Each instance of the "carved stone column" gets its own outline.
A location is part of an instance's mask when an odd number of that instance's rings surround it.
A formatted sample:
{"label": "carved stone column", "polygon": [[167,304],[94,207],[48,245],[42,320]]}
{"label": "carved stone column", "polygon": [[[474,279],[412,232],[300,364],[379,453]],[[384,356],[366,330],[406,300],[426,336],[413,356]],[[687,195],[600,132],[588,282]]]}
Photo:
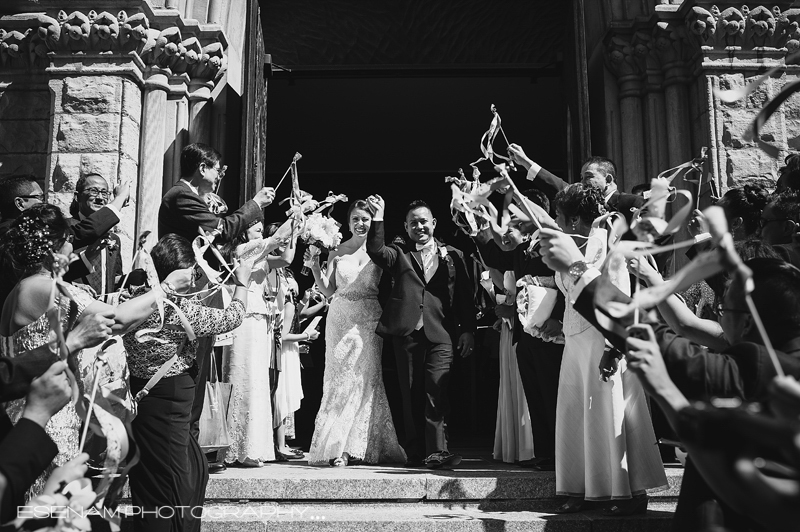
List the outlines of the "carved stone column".
{"label": "carved stone column", "polygon": [[139,216],[137,226],[137,236],[146,231],[151,231],[157,234],[157,219],[163,187],[165,131],[165,120],[167,109],[167,99],[170,88],[169,82],[170,70],[156,66],[150,66],[145,73],[145,85],[142,118],[141,147],[141,162],[139,202]]}
{"label": "carved stone column", "polygon": [[623,161],[616,161],[620,173],[617,184],[621,190],[627,189],[634,184],[641,182],[646,174],[645,145],[644,138],[642,98],[643,82],[641,69],[634,57],[634,53],[629,40],[618,36],[613,36],[608,43],[606,50],[606,63],[609,69],[616,75],[619,88],[620,116],[621,124]]}
{"label": "carved stone column", "polygon": [[[665,141],[667,137],[665,98],[663,88],[663,74],[658,56],[653,49],[654,45],[652,36],[648,32],[638,31],[633,37],[631,44],[634,50],[635,56],[645,74],[644,127],[646,142],[646,173],[638,183],[645,183],[669,166],[668,148]],[[627,182],[629,190],[635,183]]]}
{"label": "carved stone column", "polygon": [[189,137],[191,142],[199,142],[209,144],[211,137],[211,122],[212,118],[211,109],[211,105],[213,82],[199,79],[193,79],[189,86]]}

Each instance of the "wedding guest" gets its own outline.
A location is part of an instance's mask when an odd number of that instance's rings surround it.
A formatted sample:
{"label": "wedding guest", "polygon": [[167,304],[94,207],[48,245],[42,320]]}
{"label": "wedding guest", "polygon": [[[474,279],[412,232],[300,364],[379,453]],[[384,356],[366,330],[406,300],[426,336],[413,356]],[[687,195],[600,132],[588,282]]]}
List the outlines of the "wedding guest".
{"label": "wedding guest", "polygon": [[299,319],[299,310],[297,306],[298,285],[289,267],[283,267],[279,276],[281,284],[280,293],[284,294],[281,340],[280,372],[274,398],[273,411],[275,429],[275,443],[278,453],[289,459],[305,458],[303,452],[291,448],[286,444],[286,439],[294,439],[294,413],[299,410],[303,395],[299,345],[300,341],[315,341],[319,336],[319,331],[315,330],[306,333],[300,332]]}
{"label": "wedding guest", "polygon": [[[65,280],[76,281],[92,287],[98,295],[106,294],[114,291],[123,274],[123,268],[119,237],[111,231],[107,231],[89,245],[99,250],[95,253],[91,253],[90,268],[88,274],[78,277],[70,272],[65,276]],[[75,199],[70,207],[71,221],[69,225],[73,226],[97,212],[107,205],[112,193],[105,178],[98,174],[88,174],[81,177],[76,184]]]}
{"label": "wedding guest", "polygon": [[[602,193],[604,201],[610,211],[618,212],[624,215],[629,225],[632,221],[633,209],[639,209],[645,204],[645,199],[637,194],[629,194],[619,191],[616,182],[617,169],[613,161],[604,157],[594,156],[585,161],[581,169],[581,183],[585,186],[591,186],[599,189]],[[527,170],[527,178],[533,182],[533,186],[546,194],[552,203],[557,193],[567,187],[568,183],[544,169],[527,156],[520,145],[511,143],[508,148],[509,156],[519,165]]]}
{"label": "wedding guest", "polygon": [[[181,179],[163,196],[158,216],[158,232],[159,238],[169,234],[177,234],[192,242],[199,234],[199,228],[217,235],[218,241],[225,242],[231,241],[244,232],[249,224],[262,216],[262,210],[273,202],[275,191],[267,186],[259,190],[254,197],[234,212],[219,216],[211,211],[202,196],[214,190],[226,172],[221,163],[222,155],[210,146],[198,142],[184,147],[180,157]],[[205,400],[204,383],[208,380],[210,359],[207,355],[213,348],[213,338],[209,337],[202,340],[198,345],[193,372],[195,377],[197,395],[192,406],[192,432],[195,437],[199,437],[199,421]],[[215,463],[211,472],[224,471],[225,463]]]}
{"label": "wedding guest", "polygon": [[[514,322],[514,340],[516,344],[516,360],[530,415],[533,433],[535,458],[531,461],[524,461],[521,465],[541,470],[555,470],[555,458],[556,400],[558,395],[560,373],[564,346],[523,332],[519,319]],[[490,229],[480,232],[477,237],[481,254],[488,266],[496,268],[504,272],[512,272],[518,281],[528,274],[538,279],[541,285],[555,288],[554,272],[544,265],[538,252],[528,253],[528,245],[523,245],[523,233],[519,220],[512,220],[503,241],[514,244],[514,250],[504,251],[492,240]],[[559,291],[555,308],[543,326],[545,334],[554,337],[561,335],[565,304],[564,296]],[[541,191],[525,191],[536,204],[549,211],[549,202]],[[515,317],[513,300],[510,305],[511,316]],[[499,312],[506,310],[501,306]]]}
{"label": "wedding guest", "polygon": [[414,201],[406,209],[404,226],[412,244],[385,244],[384,227],[385,201],[375,194],[367,199],[373,214],[373,222],[369,229],[366,249],[371,260],[380,267],[390,272],[394,280],[391,297],[383,310],[376,332],[393,340],[401,391],[406,439],[404,447],[408,458],[407,465],[417,467],[424,465],[433,469],[460,463],[461,456],[449,452],[446,431],[446,417],[449,413],[448,386],[454,346],[463,358],[473,352],[476,311],[473,302],[473,283],[469,277],[462,252],[439,242],[434,238],[436,221],[429,206],[421,200]]}
{"label": "wedding guest", "polygon": [[[74,245],[80,260],[72,263],[67,274],[67,280],[73,280],[91,273],[91,264],[99,250],[99,248],[83,249],[95,242],[119,222],[121,209],[126,205],[130,194],[130,186],[126,183],[120,186],[113,201],[71,226]],[[5,221],[0,226],[0,237],[9,230],[13,222],[24,210],[43,202],[44,196],[42,190],[34,176],[13,176],[0,180],[0,210]],[[14,267],[12,257],[4,255],[0,257],[0,266],[5,274],[0,279],[0,305],[3,302],[19,279],[19,273]]]}
{"label": "wedding guest", "polygon": [[[72,235],[68,224],[57,207],[41,203],[24,211],[4,236],[0,248],[14,258],[22,277],[6,300],[0,320],[0,347],[4,356],[18,356],[23,352],[49,343],[50,323],[46,313],[51,306],[50,297],[55,269],[64,267],[72,251]],[[152,312],[156,301],[155,295],[151,294],[130,300],[114,308],[94,300],[90,294],[68,283],[63,283],[53,303],[59,308],[67,349],[76,354],[86,346],[86,328],[99,327],[106,336],[112,331],[122,333]],[[71,401],[50,419],[46,429],[58,446],[59,453],[54,462],[54,466],[63,464],[77,454],[80,420]],[[12,421],[18,420],[25,408],[25,401],[18,400],[7,403],[6,410]],[[37,493],[41,491],[45,478],[41,476],[32,489]],[[54,253],[64,258],[64,265],[52,259]],[[93,320],[84,318],[95,314],[100,315]],[[173,282],[180,283],[180,276],[175,276]],[[77,329],[79,334],[70,334]]]}
{"label": "wedding guest", "polygon": [[793,240],[800,227],[800,192],[787,191],[772,195],[763,210],[759,221],[760,229],[758,235],[760,239],[774,247],[776,251],[787,261],[800,268],[800,256],[794,248]]}
{"label": "wedding guest", "polygon": [[222,377],[224,381],[233,384],[228,411],[228,428],[232,445],[224,452],[224,463],[258,468],[266,462],[275,460],[275,450],[270,392],[270,365],[274,343],[272,327],[274,318],[266,300],[269,265],[269,261],[279,259],[269,255],[280,244],[269,237],[263,239],[263,222],[256,219],[239,239],[235,254],[241,261],[247,263],[251,270],[249,289],[252,295],[248,299],[243,324],[232,331],[233,338],[230,347],[223,348]]}
{"label": "wedding guest", "polygon": [[761,227],[761,221],[762,212],[767,204],[769,197],[766,187],[758,183],[748,183],[743,186],[729,189],[716,204],[724,209],[729,229],[735,241],[748,240],[757,238]]}
{"label": "wedding guest", "polygon": [[[747,307],[742,282],[733,282],[725,289],[720,320],[730,347],[720,352],[711,351],[675,334],[670,328],[662,324],[653,325],[655,338],[670,378],[688,400],[707,400],[713,397],[735,397],[748,401],[762,401],[766,399],[770,383],[776,374],[763,340]],[[797,378],[800,374],[800,274],[794,267],[778,259],[759,258],[745,261],[752,272],[754,289],[751,296],[768,335],[777,350],[777,355],[784,372]],[[575,309],[587,320],[603,331],[604,336],[617,347],[626,349],[625,339],[614,331],[602,328],[596,321],[594,297],[601,273],[595,268],[582,268],[583,255],[572,240],[562,233],[546,229],[541,233],[544,262],[557,271],[564,272],[573,270],[577,278],[572,295],[575,300]],[[698,509],[708,501],[718,497],[701,476],[691,457],[687,460],[672,531],[700,530],[697,521]],[[722,504],[726,527],[735,530],[749,530],[752,523],[736,509]],[[630,298],[621,292],[605,294],[604,300],[626,302]],[[624,327],[628,322],[619,323]]]}
{"label": "wedding guest", "polygon": [[[557,509],[556,513],[570,513],[582,510],[586,500],[617,501],[605,512],[610,515],[627,515],[646,512],[648,500],[646,490],[666,487],[667,481],[661,462],[643,388],[637,378],[626,370],[625,361],[621,361],[613,375],[606,374],[603,381],[598,378],[597,369],[609,355],[602,333],[577,313],[572,304],[577,272],[571,271],[557,275],[556,280],[567,301],[563,326],[565,345],[559,381],[556,415],[556,493],[568,496],[568,500]],[[605,212],[602,192],[597,188],[574,184],[560,191],[555,198],[556,221],[564,233],[571,235],[581,250],[583,267],[598,267],[606,258],[608,237],[605,229],[592,227],[594,220]],[[624,260],[609,263],[610,278],[625,293],[630,291],[629,278]]]}
{"label": "wedding guest", "polygon": [[[194,297],[185,297],[192,286],[173,287],[167,280],[162,284],[168,298],[180,308],[197,338],[189,341],[181,323],[181,318],[171,306],[165,307],[162,328],[159,312],[155,312],[123,337],[130,369],[132,393],[137,394],[146,388],[150,391],[139,400],[137,416],[132,423],[133,431],[140,449],[140,463],[130,471],[131,496],[133,505],[146,510],[134,517],[134,529],[144,531],[199,531],[201,523],[196,508],[203,506],[208,478],[208,466],[197,439],[190,435],[191,411],[195,393],[195,383],[189,372],[194,362],[197,340],[230,331],[241,325],[244,318],[250,277],[250,266],[244,261],[235,272],[239,285],[235,288],[231,304],[223,310],[206,307]],[[169,234],[160,239],[151,252],[152,260],[159,279],[168,279],[174,272],[193,272],[197,268],[191,242],[179,235]],[[172,507],[176,511],[168,519],[160,518],[155,509]],[[154,376],[162,367],[168,367],[166,373],[153,384]],[[144,338],[136,338],[136,332],[149,331]]]}
{"label": "wedding guest", "polygon": [[375,333],[381,312],[378,296],[382,270],[368,255],[366,245],[373,218],[366,200],[357,200],[350,205],[347,214],[348,228],[352,236],[329,255],[327,271],[323,272],[319,264],[319,256],[306,251],[306,261],[311,260],[311,270],[320,292],[327,297],[332,297],[325,330],[326,351],[322,401],[317,416],[308,460],[310,464],[328,464],[339,467],[362,461],[370,464],[404,462],[406,457],[398,442],[383,382],[381,364],[383,339]]}

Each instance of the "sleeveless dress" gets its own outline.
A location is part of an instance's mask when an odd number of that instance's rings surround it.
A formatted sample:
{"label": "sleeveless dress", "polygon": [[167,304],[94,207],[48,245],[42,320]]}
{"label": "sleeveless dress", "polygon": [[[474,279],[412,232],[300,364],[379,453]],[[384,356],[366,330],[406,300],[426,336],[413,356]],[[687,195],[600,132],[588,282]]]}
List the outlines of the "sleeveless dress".
{"label": "sleeveless dress", "polygon": [[375,332],[382,311],[378,298],[378,286],[381,275],[381,269],[371,261],[359,268],[357,260],[351,256],[336,257],[336,290],[328,312],[325,335],[326,347],[326,359],[321,406],[317,416],[309,456],[309,464],[325,464],[347,452],[352,458],[362,460],[366,463],[404,463],[407,457],[398,442],[385,392],[381,368],[382,340]]}
{"label": "sleeveless dress", "polygon": [[[79,440],[81,422],[71,401],[51,417],[44,429],[57,446],[59,451],[52,463],[30,488],[29,495],[35,496],[41,493],[46,480],[55,468],[64,464],[78,454]],[[51,328],[47,317],[44,313],[39,318],[8,336],[0,336],[0,354],[9,357],[15,357],[29,350],[42,346],[48,342]],[[77,317],[93,300],[90,295],[73,287],[67,287],[71,297],[77,306]],[[25,398],[5,403],[6,411],[13,424],[21,418],[25,406]],[[60,309],[62,328],[67,333],[70,308],[70,299],[62,295],[57,295],[56,304]],[[78,385],[83,386],[79,378]],[[80,353],[78,359],[80,364]]]}
{"label": "sleeveless dress", "polygon": [[[575,284],[568,275],[558,274],[556,280],[567,301],[563,324],[565,343],[558,390],[556,418],[556,494],[594,500],[627,499],[651,489],[665,488],[667,483],[655,436],[644,390],[636,375],[628,371],[624,358],[619,363],[619,369],[607,383],[600,380],[598,367],[605,348],[604,336],[573,308],[571,292]],[[585,253],[586,263],[599,267],[605,259],[607,238],[605,230],[599,229],[590,236]],[[611,263],[609,271],[612,283],[624,292],[630,293],[630,279],[623,261]]]}
{"label": "sleeveless dress", "polygon": [[249,261],[252,269],[249,286],[250,292],[246,307],[246,314],[241,326],[234,330],[232,344],[223,349],[222,377],[224,382],[233,383],[227,419],[231,445],[224,454],[225,463],[242,462],[246,460],[274,461],[275,457],[274,448],[272,411],[270,393],[270,368],[274,339],[273,333],[274,313],[266,299],[269,290],[268,275],[268,264],[264,258],[251,252],[245,252],[247,244],[237,247],[237,253],[243,261]]}

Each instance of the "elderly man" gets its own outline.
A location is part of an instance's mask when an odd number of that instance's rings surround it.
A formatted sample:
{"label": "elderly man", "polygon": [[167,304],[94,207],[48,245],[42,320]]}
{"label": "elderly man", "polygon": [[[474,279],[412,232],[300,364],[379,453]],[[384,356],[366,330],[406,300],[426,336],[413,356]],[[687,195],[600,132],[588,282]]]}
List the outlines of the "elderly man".
{"label": "elderly man", "polygon": [[[88,245],[87,253],[82,256],[89,272],[69,272],[64,278],[71,281],[77,281],[90,286],[99,294],[105,294],[114,291],[118,279],[122,274],[122,260],[120,252],[120,238],[115,234],[109,231],[99,235],[97,239]],[[75,198],[70,208],[72,216],[71,225],[74,226],[103,210],[108,204],[111,193],[106,179],[98,174],[88,174],[80,178],[76,185]]]}

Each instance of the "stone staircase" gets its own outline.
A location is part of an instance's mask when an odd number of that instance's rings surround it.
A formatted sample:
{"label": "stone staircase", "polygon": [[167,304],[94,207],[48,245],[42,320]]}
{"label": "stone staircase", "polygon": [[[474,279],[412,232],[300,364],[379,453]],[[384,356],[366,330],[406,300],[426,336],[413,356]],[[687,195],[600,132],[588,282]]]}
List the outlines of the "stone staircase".
{"label": "stone staircase", "polygon": [[[356,532],[413,530],[423,532],[456,531],[579,531],[583,532],[628,531],[668,531],[682,477],[683,469],[667,467],[669,489],[652,495],[647,515],[622,518],[607,518],[597,509],[569,515],[556,515],[551,512],[561,501],[555,494],[555,475],[551,472],[538,472],[479,458],[465,458],[463,462],[451,471],[435,471],[394,467],[351,466],[346,468],[316,467],[295,461],[285,464],[270,464],[262,468],[229,468],[226,472],[211,476],[207,490],[202,532],[265,531],[351,531]],[[123,530],[132,530],[130,518],[123,521]]]}

